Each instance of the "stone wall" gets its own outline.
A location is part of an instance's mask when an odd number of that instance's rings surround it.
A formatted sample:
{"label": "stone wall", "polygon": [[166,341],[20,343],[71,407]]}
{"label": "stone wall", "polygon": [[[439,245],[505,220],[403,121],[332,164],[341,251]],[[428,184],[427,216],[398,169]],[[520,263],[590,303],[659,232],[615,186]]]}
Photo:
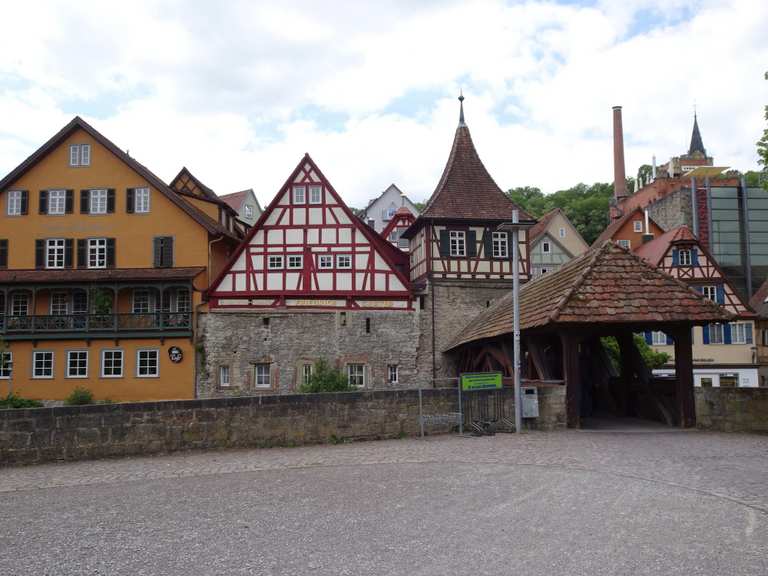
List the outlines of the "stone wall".
{"label": "stone wall", "polygon": [[663,230],[667,231],[682,225],[685,225],[692,229],[691,195],[690,190],[682,189],[670,193],[648,205],[649,215]]}
{"label": "stone wall", "polygon": [[[347,440],[390,438],[419,435],[419,390],[394,390],[305,395],[279,395],[197,400],[29,409],[25,410],[0,410],[0,465],[162,453],[193,449],[286,446]],[[540,396],[541,418],[530,426],[545,429],[564,427],[565,420],[564,387],[542,389]],[[422,390],[423,414],[430,415],[455,413],[459,409],[456,388]],[[453,425],[438,421],[426,425],[426,433],[447,433]],[[511,407],[511,391],[504,389],[507,412]]]}
{"label": "stone wall", "polygon": [[768,388],[695,388],[695,395],[697,425],[701,428],[722,431],[728,431],[759,432],[768,433]]}

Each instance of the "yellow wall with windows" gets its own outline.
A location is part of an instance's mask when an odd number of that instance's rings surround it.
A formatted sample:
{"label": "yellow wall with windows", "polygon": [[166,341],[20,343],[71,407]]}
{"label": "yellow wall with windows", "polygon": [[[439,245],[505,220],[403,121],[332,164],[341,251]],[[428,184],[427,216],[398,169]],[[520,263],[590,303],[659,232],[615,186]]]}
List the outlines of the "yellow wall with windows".
{"label": "yellow wall with windows", "polygon": [[[694,326],[693,356],[695,365],[705,365],[710,364],[714,365],[727,364],[742,365],[755,363],[754,350],[757,344],[703,344],[703,326]],[[653,345],[653,349],[659,352],[664,352],[670,355],[670,363],[674,363],[674,345],[657,346]],[[753,324],[753,343],[757,337]]]}
{"label": "yellow wall with windows", "polygon": [[[167,338],[161,343],[159,338],[127,340],[92,340],[89,346],[84,340],[38,341],[36,347],[31,341],[12,341],[6,343],[13,356],[13,374],[10,383],[14,393],[26,398],[49,400],[64,400],[77,386],[89,389],[97,400],[109,399],[115,401],[144,401],[194,398],[194,383],[195,351],[193,345],[188,338]],[[123,378],[101,378],[101,350],[123,349]],[[137,351],[141,349],[159,349],[159,377],[136,377]],[[33,351],[54,351],[54,377],[50,379],[37,379],[32,377]],[[67,351],[88,351],[88,378],[66,378]],[[168,351],[173,345],[183,350],[183,360],[178,364],[171,362]],[[0,396],[8,392],[9,379],[0,379]]]}

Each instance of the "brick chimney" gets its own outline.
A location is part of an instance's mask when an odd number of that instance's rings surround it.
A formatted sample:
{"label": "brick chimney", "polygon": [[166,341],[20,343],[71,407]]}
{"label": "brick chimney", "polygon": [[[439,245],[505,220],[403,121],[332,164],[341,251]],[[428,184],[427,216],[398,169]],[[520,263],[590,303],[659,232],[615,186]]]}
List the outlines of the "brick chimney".
{"label": "brick chimney", "polygon": [[626,185],[623,136],[622,115],[622,111],[621,106],[613,106],[613,138],[614,160],[614,196],[617,203],[628,196]]}

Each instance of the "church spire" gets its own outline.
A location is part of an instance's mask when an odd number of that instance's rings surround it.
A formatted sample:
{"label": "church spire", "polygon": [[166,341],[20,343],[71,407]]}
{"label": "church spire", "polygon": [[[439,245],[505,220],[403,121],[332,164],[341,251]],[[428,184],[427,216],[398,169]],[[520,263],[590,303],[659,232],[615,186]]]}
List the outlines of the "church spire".
{"label": "church spire", "polygon": [[704,147],[699,128],[697,120],[697,115],[694,111],[694,122],[690,146],[688,153],[688,155],[692,155],[696,152],[700,152],[706,158],[706,151]]}
{"label": "church spire", "polygon": [[464,100],[463,91],[460,90],[460,95],[458,99],[460,103],[460,110],[459,127],[465,127],[466,125],[464,115],[463,102]]}

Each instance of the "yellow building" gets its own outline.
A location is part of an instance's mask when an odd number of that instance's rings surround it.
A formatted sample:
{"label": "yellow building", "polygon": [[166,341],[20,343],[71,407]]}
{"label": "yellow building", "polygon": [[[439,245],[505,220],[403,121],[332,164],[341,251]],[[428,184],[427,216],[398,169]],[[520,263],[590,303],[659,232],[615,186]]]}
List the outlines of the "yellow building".
{"label": "yellow building", "polygon": [[96,398],[119,401],[194,398],[195,358],[194,333],[197,315],[203,306],[201,295],[243,235],[236,213],[184,170],[185,182],[195,181],[197,187],[176,183],[173,189],[77,116],[0,182],[0,337],[8,348],[0,364],[0,395],[10,390],[25,397],[50,400],[64,400],[76,386],[90,389]]}

